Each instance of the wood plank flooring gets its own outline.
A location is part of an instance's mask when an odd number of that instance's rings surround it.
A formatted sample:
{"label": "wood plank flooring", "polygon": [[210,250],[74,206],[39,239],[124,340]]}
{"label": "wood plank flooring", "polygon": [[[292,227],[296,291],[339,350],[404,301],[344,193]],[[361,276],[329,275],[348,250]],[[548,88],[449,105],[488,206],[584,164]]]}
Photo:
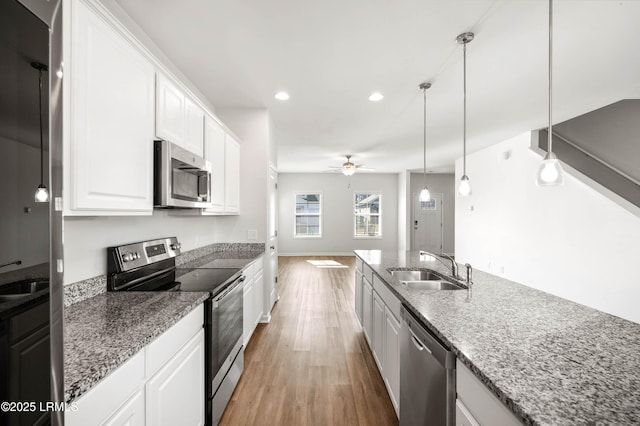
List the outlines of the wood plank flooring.
{"label": "wood plank flooring", "polygon": [[[275,304],[270,324],[259,324],[246,348],[244,372],[221,420],[220,425],[398,425],[397,418],[354,311],[354,279],[355,257],[279,257],[279,284],[280,300]],[[310,264],[306,260],[335,260],[348,268],[319,268]]]}

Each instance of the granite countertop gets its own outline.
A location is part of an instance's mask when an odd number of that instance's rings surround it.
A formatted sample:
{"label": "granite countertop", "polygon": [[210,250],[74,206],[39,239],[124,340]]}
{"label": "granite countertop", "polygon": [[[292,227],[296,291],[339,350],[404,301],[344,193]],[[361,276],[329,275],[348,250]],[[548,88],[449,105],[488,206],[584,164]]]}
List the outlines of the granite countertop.
{"label": "granite countertop", "polygon": [[64,365],[65,401],[69,403],[79,397],[165,331],[206,300],[210,294],[206,292],[107,292],[65,308],[64,319]]}
{"label": "granite countertop", "polygon": [[388,286],[456,355],[523,423],[546,425],[579,424],[640,424],[640,325],[514,282],[479,271],[474,271],[471,295],[466,291],[419,290],[407,288],[388,272],[388,268],[421,268],[449,274],[448,269],[438,261],[420,261],[418,252],[356,250],[356,255],[365,261]]}
{"label": "granite countertop", "polygon": [[177,267],[180,269],[194,269],[206,267],[209,268],[235,268],[242,269],[248,265],[260,256],[264,254],[264,248],[260,249],[221,251],[210,253],[189,261],[180,263]]}

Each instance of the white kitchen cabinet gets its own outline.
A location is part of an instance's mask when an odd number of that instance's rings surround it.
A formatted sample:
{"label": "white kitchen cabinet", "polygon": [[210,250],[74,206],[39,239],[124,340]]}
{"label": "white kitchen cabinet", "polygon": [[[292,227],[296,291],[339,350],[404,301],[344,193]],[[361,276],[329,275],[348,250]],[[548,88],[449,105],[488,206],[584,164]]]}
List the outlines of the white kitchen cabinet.
{"label": "white kitchen cabinet", "polygon": [[206,213],[224,213],[225,187],[225,139],[226,135],[223,127],[212,117],[207,115],[205,118],[205,129],[204,133],[205,141],[205,159],[209,161],[212,167],[211,180],[211,207],[204,209]]}
{"label": "white kitchen cabinet", "polygon": [[185,103],[186,99],[183,93],[173,82],[159,72],[156,76],[156,136],[161,139],[169,141],[180,146],[185,147]]}
{"label": "white kitchen cabinet", "polygon": [[459,360],[456,360],[456,390],[457,394],[456,409],[456,425],[513,426],[519,426],[522,424],[505,405]]}
{"label": "white kitchen cabinet", "polygon": [[480,425],[471,414],[461,400],[457,398],[456,403],[456,408],[455,425],[458,426],[480,426]]}
{"label": "white kitchen cabinet", "polygon": [[127,39],[118,25],[100,17],[94,8],[83,1],[74,0],[64,16],[71,22],[70,32],[65,34],[65,83],[64,87],[65,131],[63,140],[64,148],[64,215],[130,215],[151,214],[153,209],[153,151],[154,127],[154,67]]}
{"label": "white kitchen cabinet", "polygon": [[373,327],[373,290],[372,286],[369,282],[366,277],[363,277],[363,289],[362,306],[363,304],[362,313],[362,318],[363,316],[362,324],[365,337],[371,347],[372,347]]}
{"label": "white kitchen cabinet", "polygon": [[205,117],[204,110],[189,98],[185,97],[185,133],[184,148],[191,152],[196,154],[201,157],[204,157],[204,121]]}
{"label": "white kitchen cabinet", "polygon": [[225,140],[225,212],[239,212],[240,196],[240,145],[227,133]]}
{"label": "white kitchen cabinet", "polygon": [[245,277],[243,293],[243,344],[246,346],[252,334],[254,327],[253,321],[255,308],[254,295],[253,277],[248,277],[245,270]]}
{"label": "white kitchen cabinet", "polygon": [[203,425],[205,421],[205,397],[204,393],[205,385],[204,357],[205,351],[204,332],[202,328],[187,344],[146,383],[146,422],[151,425],[158,426],[171,426],[175,425],[196,426]]}
{"label": "white kitchen cabinet", "polygon": [[108,420],[105,422],[105,426],[141,426],[145,425],[145,406],[144,393],[142,389],[140,389]]}
{"label": "white kitchen cabinet", "polygon": [[246,267],[243,273],[245,277],[243,297],[243,342],[246,347],[256,327],[262,316],[264,300],[263,257],[263,256],[261,256]]}
{"label": "white kitchen cabinet", "polygon": [[156,77],[156,137],[171,142],[199,156],[204,158],[204,126],[205,114],[204,110],[187,95],[173,82],[173,81],[159,72]]}
{"label": "white kitchen cabinet", "polygon": [[356,269],[355,274],[355,310],[358,320],[362,325],[362,314],[363,316],[362,309],[363,287],[362,280],[363,276],[361,272]]}
{"label": "white kitchen cabinet", "polygon": [[383,377],[385,376],[384,365],[384,342],[385,320],[385,307],[384,303],[377,292],[373,291],[373,322],[372,345],[372,349],[374,357],[379,369],[381,372]]}
{"label": "white kitchen cabinet", "polygon": [[399,320],[395,317],[390,309],[385,304],[385,318],[384,341],[384,366],[383,370],[384,374],[384,380],[393,405],[397,415],[399,415],[400,379],[400,329],[401,325]]}
{"label": "white kitchen cabinet", "polygon": [[70,426],[79,426],[99,424],[116,425],[199,425],[204,424],[205,407],[204,358],[204,310],[202,304],[183,318],[74,402],[76,410],[65,411],[65,425]]}

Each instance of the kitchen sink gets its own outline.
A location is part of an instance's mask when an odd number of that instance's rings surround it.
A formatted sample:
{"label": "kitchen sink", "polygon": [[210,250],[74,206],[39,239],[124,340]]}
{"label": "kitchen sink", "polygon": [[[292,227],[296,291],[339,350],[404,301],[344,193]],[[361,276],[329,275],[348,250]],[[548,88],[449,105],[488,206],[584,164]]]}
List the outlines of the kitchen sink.
{"label": "kitchen sink", "polygon": [[433,273],[433,272],[426,270],[391,270],[390,273],[396,278],[400,281],[419,281],[438,280],[442,280],[442,277]]}
{"label": "kitchen sink", "polygon": [[425,290],[459,290],[466,288],[448,281],[441,276],[429,270],[391,270],[389,272],[404,285],[410,288]]}
{"label": "kitchen sink", "polygon": [[421,281],[402,281],[402,285],[403,284],[410,288],[418,289],[423,290],[461,290],[465,288],[447,281],[439,280],[423,280]]}
{"label": "kitchen sink", "polygon": [[18,282],[0,286],[0,302],[5,302],[18,299],[48,288],[49,284],[48,280],[24,280]]}

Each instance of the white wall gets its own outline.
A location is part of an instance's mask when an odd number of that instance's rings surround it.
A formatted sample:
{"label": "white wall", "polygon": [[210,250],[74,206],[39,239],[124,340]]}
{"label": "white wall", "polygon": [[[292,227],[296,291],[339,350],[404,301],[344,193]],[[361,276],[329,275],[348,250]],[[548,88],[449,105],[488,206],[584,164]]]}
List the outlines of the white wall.
{"label": "white wall", "polygon": [[216,217],[174,216],[170,212],[155,210],[152,216],[118,217],[64,217],[63,232],[63,238],[65,262],[64,280],[65,284],[71,283],[101,275],[106,274],[106,247],[157,238],[176,236],[181,243],[183,251],[189,250],[217,242],[215,238]]}
{"label": "white wall", "polygon": [[[455,201],[456,186],[455,177],[453,173],[447,174],[439,174],[427,173],[427,186],[432,193],[443,193],[443,253],[455,254]],[[418,194],[424,186],[424,178],[422,173],[411,173],[410,185],[409,208],[408,214],[410,218],[409,224],[413,219],[413,197]],[[413,226],[408,226],[411,233],[411,240],[413,237]]]}
{"label": "white wall", "polygon": [[[640,256],[640,211],[634,212],[612,201],[600,191],[607,191],[588,179],[567,168],[564,186],[548,188],[536,187],[534,178],[542,157],[529,149],[532,134],[526,133],[469,155],[467,161],[467,173],[471,181],[473,193],[469,198],[458,197],[456,203],[456,255],[458,262],[470,262],[474,267],[600,310],[640,323],[640,311],[637,307],[640,296],[640,281],[632,272]],[[461,177],[461,159],[456,162],[456,182]],[[505,152],[510,154],[510,159],[504,159]]]}
{"label": "white wall", "polygon": [[409,227],[410,216],[409,214],[410,208],[407,203],[410,197],[408,197],[410,181],[410,174],[408,171],[404,171],[398,174],[398,241],[397,246],[398,250],[405,251],[410,249],[410,239],[408,231]]}
{"label": "white wall", "polygon": [[[350,178],[351,187],[347,188],[349,179],[340,173],[280,173],[279,178],[279,245],[281,255],[324,254],[351,254],[354,249],[375,249],[396,250],[398,242],[398,174],[383,174],[357,173]],[[382,239],[357,239],[353,237],[354,217],[353,197],[355,191],[382,191]],[[295,191],[322,191],[322,237],[311,239],[294,238],[294,195]]]}

